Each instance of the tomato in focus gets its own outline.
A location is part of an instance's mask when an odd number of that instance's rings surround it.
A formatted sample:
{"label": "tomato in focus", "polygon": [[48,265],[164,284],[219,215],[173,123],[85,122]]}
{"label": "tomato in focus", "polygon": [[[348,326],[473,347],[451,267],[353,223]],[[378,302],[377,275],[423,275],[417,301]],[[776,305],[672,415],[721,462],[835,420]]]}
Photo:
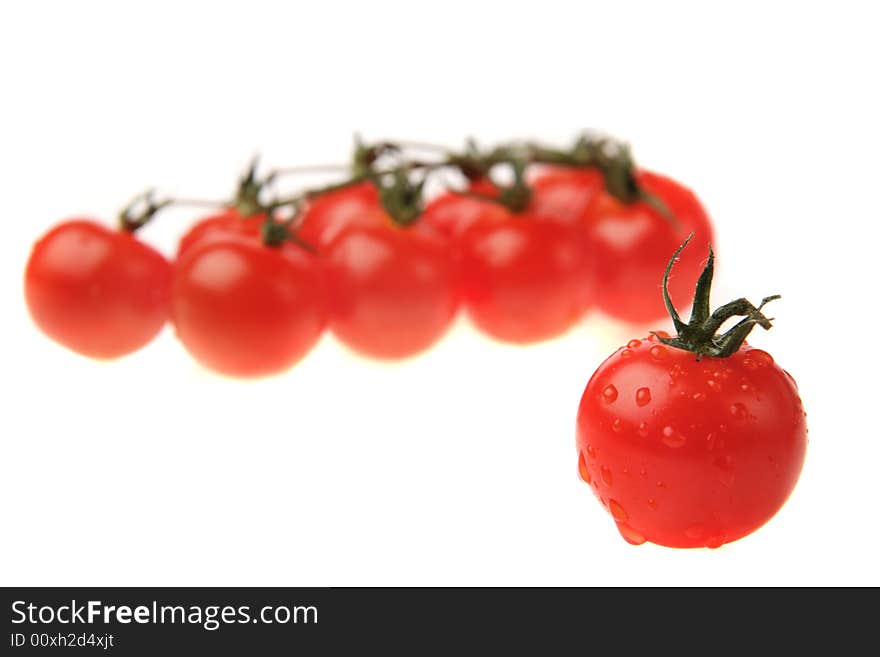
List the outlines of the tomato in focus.
{"label": "tomato in focus", "polygon": [[803,465],[807,440],[805,415],[795,381],[767,352],[744,345],[730,357],[697,359],[696,354],[663,345],[654,337],[634,340],[618,350],[598,368],[583,393],[577,416],[577,443],[580,474],[613,517],[622,536],[631,543],[651,542],[673,548],[716,547],[750,534],[769,520],[782,506],[794,488]]}
{"label": "tomato in focus", "polygon": [[280,373],[304,357],[318,339],[326,323],[325,293],[320,264],[317,258],[299,246],[287,242],[276,247],[265,246],[257,237],[239,234],[228,234],[203,241],[183,253],[174,268],[171,302],[171,317],[178,337],[195,359],[208,368],[230,376],[253,377]]}
{"label": "tomato in focus", "polygon": [[89,219],[74,219],[60,223],[37,241],[28,260],[25,275],[25,295],[27,306],[34,321],[49,337],[77,353],[99,359],[112,359],[135,351],[153,339],[167,320],[169,288],[171,278],[170,265],[162,255],[127,231],[110,229]]}

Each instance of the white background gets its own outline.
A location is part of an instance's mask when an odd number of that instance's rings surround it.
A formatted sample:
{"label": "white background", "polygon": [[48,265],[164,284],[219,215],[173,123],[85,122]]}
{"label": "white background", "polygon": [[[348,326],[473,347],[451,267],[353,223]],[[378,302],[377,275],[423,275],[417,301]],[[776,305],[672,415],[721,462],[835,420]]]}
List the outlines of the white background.
{"label": "white background", "polygon": [[[877,584],[879,430],[877,356],[878,119],[876,18],[871,3],[619,3],[538,3],[96,3],[6,3],[0,11],[0,148],[3,389],[0,422],[0,583],[8,585],[430,585]],[[223,196],[251,155],[259,150],[269,165],[344,161],[355,130],[369,138],[400,137],[458,144],[468,134],[490,141],[522,135],[564,141],[588,126],[631,140],[638,161],[695,188],[716,221],[720,256],[714,302],[781,292],[775,329],[752,337],[798,379],[808,415],[810,446],[800,484],[780,514],[756,534],[715,551],[628,546],[576,473],[573,421],[581,392],[594,368],[619,344],[644,331],[592,316],[565,338],[525,349],[499,346],[461,324],[431,353],[400,365],[379,365],[350,355],[329,337],[288,375],[253,383],[219,378],[196,366],[167,329],[154,344],[129,358],[104,365],[73,355],[44,338],[29,322],[20,289],[30,243],[53,223],[71,214],[88,213],[108,219],[132,195],[148,186],[195,196]],[[168,254],[192,213],[169,213],[143,233]]]}

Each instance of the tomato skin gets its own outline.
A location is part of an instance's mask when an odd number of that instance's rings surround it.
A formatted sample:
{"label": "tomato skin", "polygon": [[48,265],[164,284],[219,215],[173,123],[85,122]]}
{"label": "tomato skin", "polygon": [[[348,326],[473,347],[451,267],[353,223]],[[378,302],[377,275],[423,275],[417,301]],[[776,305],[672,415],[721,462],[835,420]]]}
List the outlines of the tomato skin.
{"label": "tomato skin", "polygon": [[153,339],[167,320],[170,279],[170,265],[162,255],[127,231],[110,229],[90,219],[72,219],[58,224],[35,243],[26,267],[24,288],[27,305],[34,321],[49,337],[77,353],[100,359],[116,358],[137,350]]}
{"label": "tomato skin", "polygon": [[605,190],[602,174],[595,168],[586,168],[548,167],[537,176],[531,185],[532,193],[529,210],[534,215],[569,224],[581,224],[585,214],[596,197]]}
{"label": "tomato skin", "polygon": [[[696,196],[688,189],[668,177],[641,170],[636,176],[638,185],[663,201],[678,221],[678,229],[656,210],[642,202],[624,204],[603,191],[595,196],[583,215],[584,229],[596,258],[596,274],[598,282],[596,303],[599,308],[613,317],[633,323],[645,323],[665,318],[666,313],[659,290],[661,275],[669,257],[690,233],[695,233],[692,242],[703,247],[713,242],[713,232],[709,218]],[[673,301],[680,310],[689,306],[693,290],[693,282],[698,277],[705,259],[703,248],[683,251],[676,265],[676,275],[669,280],[669,289]]]}
{"label": "tomato skin", "polygon": [[363,182],[334,191],[322,194],[308,201],[297,228],[297,236],[304,241],[322,251],[326,249],[345,229],[352,225],[365,226],[380,226],[388,224],[391,220],[383,210],[376,186],[370,182]]}
{"label": "tomato skin", "polygon": [[239,234],[256,237],[260,235],[262,226],[266,219],[266,215],[262,213],[247,216],[243,216],[237,209],[230,207],[200,220],[191,227],[179,240],[177,252],[178,257],[205,240],[225,237],[230,234]]}
{"label": "tomato skin", "polygon": [[435,198],[427,204],[419,222],[429,225],[441,234],[452,240],[460,239],[474,224],[485,222],[494,223],[511,219],[512,213],[508,209],[498,203],[451,192],[447,192]]}
{"label": "tomato skin", "polygon": [[732,357],[697,360],[695,354],[663,345],[654,338],[633,340],[611,356],[597,369],[584,391],[577,414],[577,443],[580,473],[612,515],[624,539],[635,544],[647,541],[672,548],[713,547],[739,539],[759,528],[779,510],[793,490],[802,468],[807,442],[806,418],[795,382],[766,352],[744,345]]}
{"label": "tomato skin", "polygon": [[319,338],[326,322],[325,294],[320,264],[317,258],[298,246],[287,244],[277,247],[266,246],[254,237],[230,234],[204,241],[184,253],[174,266],[171,302],[171,317],[178,337],[195,359],[208,368],[223,374],[239,377],[267,376],[282,372],[304,357]]}
{"label": "tomato skin", "polygon": [[[599,170],[561,167],[545,167],[531,184],[532,195],[526,213],[535,218],[573,225],[582,225],[583,216],[592,200],[603,188],[603,180]],[[427,204],[422,220],[450,238],[459,238],[476,223],[485,221],[496,222],[511,218],[514,214],[501,204],[452,192],[440,195]],[[488,196],[496,196],[499,189],[486,179],[480,179],[471,183],[467,191]]]}
{"label": "tomato skin", "polygon": [[330,324],[335,335],[350,348],[365,355],[387,359],[405,358],[430,347],[446,332],[456,312],[459,300],[455,262],[447,240],[419,227],[397,228],[392,226],[387,223],[371,226],[351,225],[333,241],[326,253],[326,264],[331,303]]}
{"label": "tomato skin", "polygon": [[590,305],[593,291],[592,259],[579,239],[575,228],[551,221],[543,221],[522,213],[502,222],[494,221],[477,222],[463,235],[461,247],[461,281],[466,306],[471,318],[480,329],[499,340],[523,344],[549,339],[565,332],[580,318]]}

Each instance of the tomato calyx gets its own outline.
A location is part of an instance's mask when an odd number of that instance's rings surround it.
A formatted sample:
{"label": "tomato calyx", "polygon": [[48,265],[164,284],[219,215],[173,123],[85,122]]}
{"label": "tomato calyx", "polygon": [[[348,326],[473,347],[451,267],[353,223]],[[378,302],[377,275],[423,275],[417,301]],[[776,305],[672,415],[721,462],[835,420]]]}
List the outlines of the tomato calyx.
{"label": "tomato calyx", "polygon": [[411,180],[408,168],[400,168],[385,176],[376,176],[373,183],[378,187],[380,201],[394,224],[400,227],[407,227],[413,224],[422,213],[424,205],[423,191],[426,180],[425,175],[418,181]]}
{"label": "tomato calyx", "polygon": [[274,210],[267,211],[266,220],[262,223],[260,231],[260,237],[264,246],[271,248],[279,248],[285,243],[291,243],[313,254],[317,254],[317,250],[313,245],[297,236],[292,227],[298,217],[296,214],[289,219],[281,221],[274,216]]}
{"label": "tomato calyx", "polygon": [[172,204],[172,199],[157,200],[155,189],[151,188],[133,198],[127,206],[121,210],[118,216],[118,221],[120,228],[130,233],[134,233],[148,223],[158,211]]}
{"label": "tomato calyx", "polygon": [[501,205],[515,215],[524,212],[529,205],[532,195],[532,190],[525,179],[526,161],[521,159],[515,159],[509,162],[513,170],[514,180],[510,185],[493,184],[497,191],[493,194],[471,191],[454,191],[456,194]]}
{"label": "tomato calyx", "polygon": [[[772,318],[767,318],[761,311],[766,304],[782,297],[778,294],[765,297],[759,305],[755,306],[745,298],[740,298],[722,305],[710,314],[710,292],[714,271],[714,253],[710,244],[707,262],[696,284],[690,320],[686,323],[682,321],[671,300],[668,290],[668,279],[673,266],[679,255],[693,237],[692,232],[677,249],[667,264],[662,281],[663,299],[678,334],[674,337],[667,337],[657,332],[650,332],[663,344],[695,353],[698,361],[705,356],[725,358],[737,352],[753,328],[757,325],[768,331],[772,326]],[[722,335],[716,335],[723,323],[733,317],[744,318]]]}
{"label": "tomato calyx", "polygon": [[275,173],[271,172],[265,176],[258,176],[257,172],[259,157],[254,157],[245,173],[240,179],[232,206],[242,217],[250,217],[266,211],[266,205],[261,201],[265,188],[274,181]]}

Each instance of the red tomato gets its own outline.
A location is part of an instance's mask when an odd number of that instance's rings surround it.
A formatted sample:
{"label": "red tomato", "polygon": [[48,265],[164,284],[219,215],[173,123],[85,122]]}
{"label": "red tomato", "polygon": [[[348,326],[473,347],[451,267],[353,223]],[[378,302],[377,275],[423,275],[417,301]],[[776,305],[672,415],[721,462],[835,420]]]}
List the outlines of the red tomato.
{"label": "red tomato", "polygon": [[[712,226],[703,207],[691,191],[669,178],[642,170],[637,175],[638,185],[664,202],[678,222],[677,228],[656,210],[642,202],[624,204],[604,192],[596,195],[583,215],[584,227],[595,255],[597,280],[596,303],[600,309],[617,318],[636,323],[655,321],[666,315],[659,292],[660,275],[669,256],[689,233],[694,232],[694,243],[704,245],[713,242]],[[677,276],[669,281],[671,297],[676,304],[685,307],[693,290],[692,283],[699,273],[705,259],[699,249],[683,252],[677,267]]]}
{"label": "red tomato", "polygon": [[461,239],[461,277],[467,309],[474,323],[488,334],[501,340],[518,343],[536,342],[559,335],[572,326],[590,305],[593,285],[592,261],[576,228],[552,221],[541,221],[529,214],[519,214],[502,221],[476,221]]}
{"label": "red tomato", "polygon": [[449,192],[440,195],[427,204],[419,222],[429,225],[440,233],[452,239],[460,238],[474,224],[480,222],[495,222],[507,220],[511,217],[511,212],[500,204],[460,194]]}
{"label": "red tomato", "polygon": [[[532,196],[526,212],[534,217],[563,223],[580,225],[591,201],[603,188],[602,177],[598,170],[560,167],[544,167],[531,184]],[[509,218],[512,213],[502,205],[459,193],[449,192],[440,195],[427,204],[422,220],[449,237],[460,237],[477,221],[499,221]],[[497,196],[498,188],[487,179],[480,179],[471,183],[467,191],[488,196]]]}
{"label": "red tomato", "polygon": [[96,358],[115,358],[134,351],[148,343],[160,330],[167,318],[170,277],[170,265],[163,256],[127,231],[111,230],[88,219],[74,219],[59,224],[36,242],[27,264],[25,276],[25,297],[32,317],[39,327],[53,339],[76,352]]}
{"label": "red tomato", "polygon": [[174,267],[171,303],[171,315],[178,337],[190,353],[203,365],[221,373],[234,376],[261,376],[279,373],[303,358],[318,339],[325,324],[326,313],[321,272],[318,260],[304,249],[289,243],[276,247],[266,246],[252,236],[230,234],[201,242],[183,254]]}
{"label": "red tomato", "polygon": [[178,257],[205,239],[213,239],[219,236],[222,237],[232,233],[254,236],[260,235],[262,225],[266,219],[266,215],[262,213],[243,217],[236,208],[226,208],[216,214],[203,218],[190,228],[179,241],[177,253]]}
{"label": "red tomato", "polygon": [[305,242],[323,250],[350,225],[369,226],[384,225],[391,221],[384,211],[375,185],[370,182],[363,182],[335,191],[322,194],[309,201],[304,210],[297,229],[297,236]]}
{"label": "red tomato", "polygon": [[331,328],[339,339],[350,347],[363,354],[381,358],[403,358],[428,348],[442,336],[450,325],[458,305],[458,296],[454,258],[447,241],[420,226],[397,228],[387,218],[377,225],[351,225],[333,240],[325,254],[332,307],[330,318]]}
{"label": "red tomato", "polygon": [[577,414],[577,441],[580,477],[589,484],[612,516],[625,540],[637,544],[647,541],[671,547],[717,547],[747,535],[771,519],[790,495],[801,471],[807,442],[805,416],[795,381],[767,352],[744,345],[730,357],[697,359],[696,354],[667,346],[652,338],[631,341],[604,362],[587,384]]}
{"label": "red tomato", "polygon": [[529,211],[538,216],[545,217],[566,223],[580,224],[587,210],[597,195],[605,189],[601,173],[596,169],[550,167],[541,172],[531,184],[532,194]]}

